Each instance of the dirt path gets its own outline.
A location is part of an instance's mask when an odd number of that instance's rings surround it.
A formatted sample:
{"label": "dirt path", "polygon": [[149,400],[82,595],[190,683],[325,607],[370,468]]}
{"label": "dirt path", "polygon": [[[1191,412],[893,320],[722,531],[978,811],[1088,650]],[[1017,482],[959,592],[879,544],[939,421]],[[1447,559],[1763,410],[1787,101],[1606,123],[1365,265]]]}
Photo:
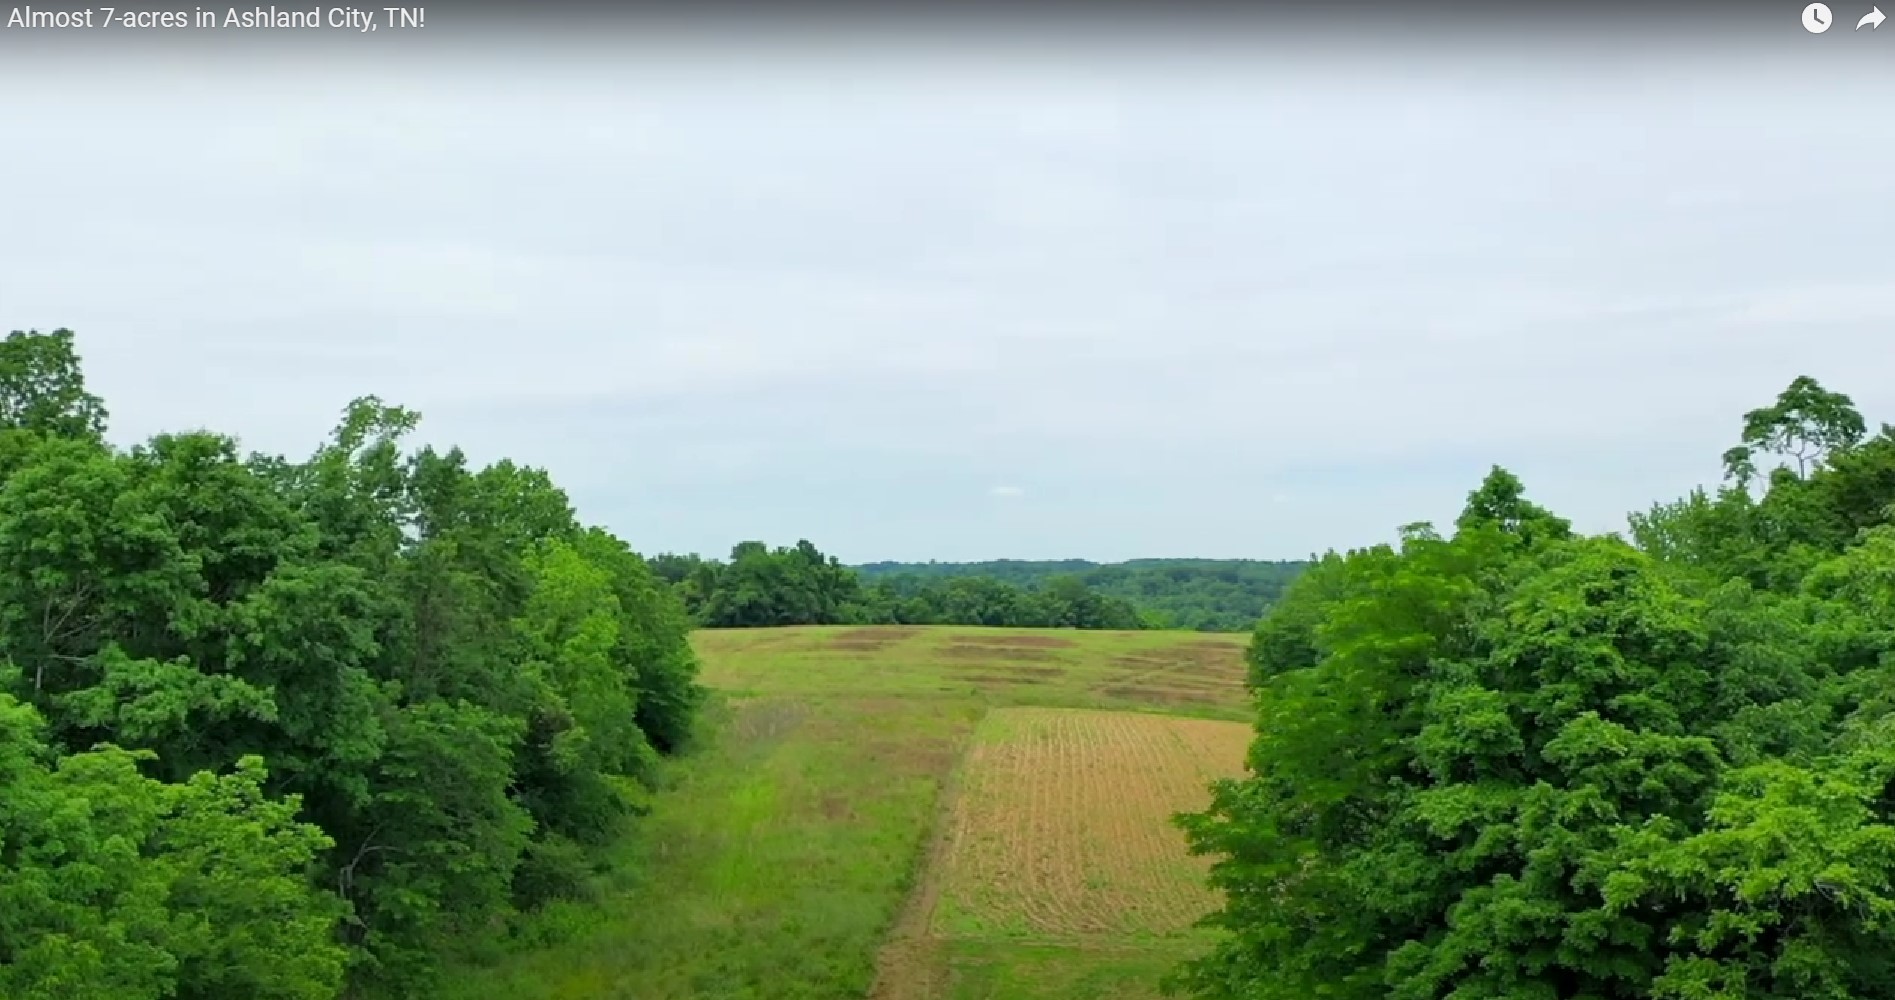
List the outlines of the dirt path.
{"label": "dirt path", "polygon": [[929,843],[916,871],[916,881],[897,921],[878,954],[876,975],[867,1000],[934,1000],[947,995],[949,976],[943,942],[931,932],[933,916],[941,895],[941,875],[954,833],[953,817],[958,806],[965,754],[948,774],[936,809]]}

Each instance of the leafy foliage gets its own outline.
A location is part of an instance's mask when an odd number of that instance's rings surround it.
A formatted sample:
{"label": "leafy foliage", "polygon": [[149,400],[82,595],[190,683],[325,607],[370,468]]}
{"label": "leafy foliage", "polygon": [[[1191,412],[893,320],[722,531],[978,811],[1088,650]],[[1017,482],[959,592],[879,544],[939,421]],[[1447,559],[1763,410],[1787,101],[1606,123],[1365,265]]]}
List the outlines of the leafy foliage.
{"label": "leafy foliage", "polygon": [[0,427],[56,436],[95,439],[103,436],[107,414],[102,400],[86,391],[72,331],[62,328],[45,335],[32,331],[12,331],[0,345]]}
{"label": "leafy foliage", "polygon": [[857,567],[867,581],[888,583],[898,591],[931,589],[926,584],[950,583],[960,579],[986,579],[1024,590],[1042,589],[1061,577],[1072,577],[1097,594],[1133,605],[1145,621],[1158,627],[1220,632],[1248,631],[1309,563],[1294,561],[1179,559],[1140,559],[1104,565],[1083,560],[1043,561],[1002,560],[976,563],[876,563]]}
{"label": "leafy foliage", "polygon": [[890,576],[865,582],[863,573],[840,564],[805,540],[792,547],[771,550],[761,542],[748,541],[735,546],[727,563],[694,556],[664,555],[653,558],[653,569],[678,589],[682,601],[701,625],[720,628],[837,624],[930,624],[1128,630],[1162,626],[1162,622],[1143,614],[1128,601],[1103,595],[1076,576],[1055,576],[1036,586],[1018,586],[985,577]]}
{"label": "leafy foliage", "polygon": [[[1574,536],[1566,523],[1527,501],[1516,478],[1498,469],[1472,495],[1452,537],[1411,525],[1401,544],[1324,556],[1257,627],[1250,657],[1259,710],[1248,778],[1218,784],[1209,810],[1179,818],[1197,851],[1213,856],[1220,944],[1174,976],[1172,989],[1205,998],[1782,1000],[1895,996],[1895,704],[1890,698],[1895,614],[1895,428],[1869,439],[1848,398],[1798,378],[1774,406],[1747,414],[1726,486],[1632,517],[1632,539]],[[1760,497],[1748,490],[1756,456],[1768,452],[1796,462],[1772,472]]]}
{"label": "leafy foliage", "polygon": [[545,473],[504,462],[473,470],[459,451],[403,450],[418,415],[367,396],[350,405],[331,439],[304,462],[238,453],[236,441],[207,432],[163,435],[125,451],[103,442],[104,406],[85,390],[69,331],[14,334],[0,346],[0,896],[0,994],[12,998],[315,998],[417,991],[443,955],[504,931],[515,912],[583,889],[587,846],[605,842],[643,809],[658,754],[680,749],[700,701],[683,608],[632,549],[599,529],[585,529]]}

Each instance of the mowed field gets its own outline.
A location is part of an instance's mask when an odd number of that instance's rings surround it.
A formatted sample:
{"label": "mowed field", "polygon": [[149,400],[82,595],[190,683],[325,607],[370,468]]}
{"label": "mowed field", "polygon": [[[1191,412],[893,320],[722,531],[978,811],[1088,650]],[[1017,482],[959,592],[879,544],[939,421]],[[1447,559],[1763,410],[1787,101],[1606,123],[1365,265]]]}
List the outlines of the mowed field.
{"label": "mowed field", "polygon": [[1241,655],[1247,637],[1193,633],[878,627],[703,631],[694,636],[714,698],[700,747],[672,766],[667,787],[600,877],[600,898],[537,917],[513,951],[455,969],[445,997],[773,1000],[1071,1000],[1156,998],[1158,977],[1203,943],[1191,924],[1214,904],[1202,884],[1205,862],[1189,856],[1169,816],[1205,804],[1210,779],[1239,773],[1249,737]]}
{"label": "mowed field", "polygon": [[1238,720],[1248,719],[1244,698],[1242,652],[1249,637],[1188,632],[1127,632],[886,626],[882,627],[813,627],[702,631],[694,639],[704,663],[706,683],[733,696],[900,697],[970,697],[992,703],[1157,711]]}

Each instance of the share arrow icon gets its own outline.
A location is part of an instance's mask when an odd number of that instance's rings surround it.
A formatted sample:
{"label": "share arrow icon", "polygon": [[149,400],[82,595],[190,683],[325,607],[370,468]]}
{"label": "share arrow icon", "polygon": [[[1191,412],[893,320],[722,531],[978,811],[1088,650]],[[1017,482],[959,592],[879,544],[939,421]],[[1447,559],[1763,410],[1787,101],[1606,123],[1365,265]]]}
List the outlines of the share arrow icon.
{"label": "share arrow icon", "polygon": [[1870,12],[1862,17],[1858,22],[1855,30],[1859,30],[1865,25],[1877,30],[1886,17],[1879,7],[1873,7]]}

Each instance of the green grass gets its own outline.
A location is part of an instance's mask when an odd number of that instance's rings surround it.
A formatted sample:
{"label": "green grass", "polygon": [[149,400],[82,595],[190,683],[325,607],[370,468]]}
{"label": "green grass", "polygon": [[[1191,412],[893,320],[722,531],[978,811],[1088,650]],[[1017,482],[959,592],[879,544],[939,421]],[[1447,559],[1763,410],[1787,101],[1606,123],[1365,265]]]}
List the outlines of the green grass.
{"label": "green grass", "polygon": [[[453,967],[436,996],[441,1000],[840,1000],[867,996],[881,949],[922,871],[948,786],[978,721],[997,704],[1156,710],[1213,718],[1245,718],[1238,637],[1188,633],[1097,633],[955,628],[905,629],[793,628],[703,632],[694,637],[713,696],[699,748],[668,766],[665,789],[604,860],[600,900],[552,907],[523,921],[520,938],[499,953]],[[1067,1000],[1157,996],[1152,985],[1179,958],[1178,946],[1118,942],[1109,947],[952,940],[931,944],[946,978],[925,1000]]]}
{"label": "green grass", "polygon": [[948,992],[940,1000],[1158,1000],[1157,982],[1197,945],[1172,942],[1150,947],[1092,947],[1059,943],[1041,944],[964,940],[950,943]]}

